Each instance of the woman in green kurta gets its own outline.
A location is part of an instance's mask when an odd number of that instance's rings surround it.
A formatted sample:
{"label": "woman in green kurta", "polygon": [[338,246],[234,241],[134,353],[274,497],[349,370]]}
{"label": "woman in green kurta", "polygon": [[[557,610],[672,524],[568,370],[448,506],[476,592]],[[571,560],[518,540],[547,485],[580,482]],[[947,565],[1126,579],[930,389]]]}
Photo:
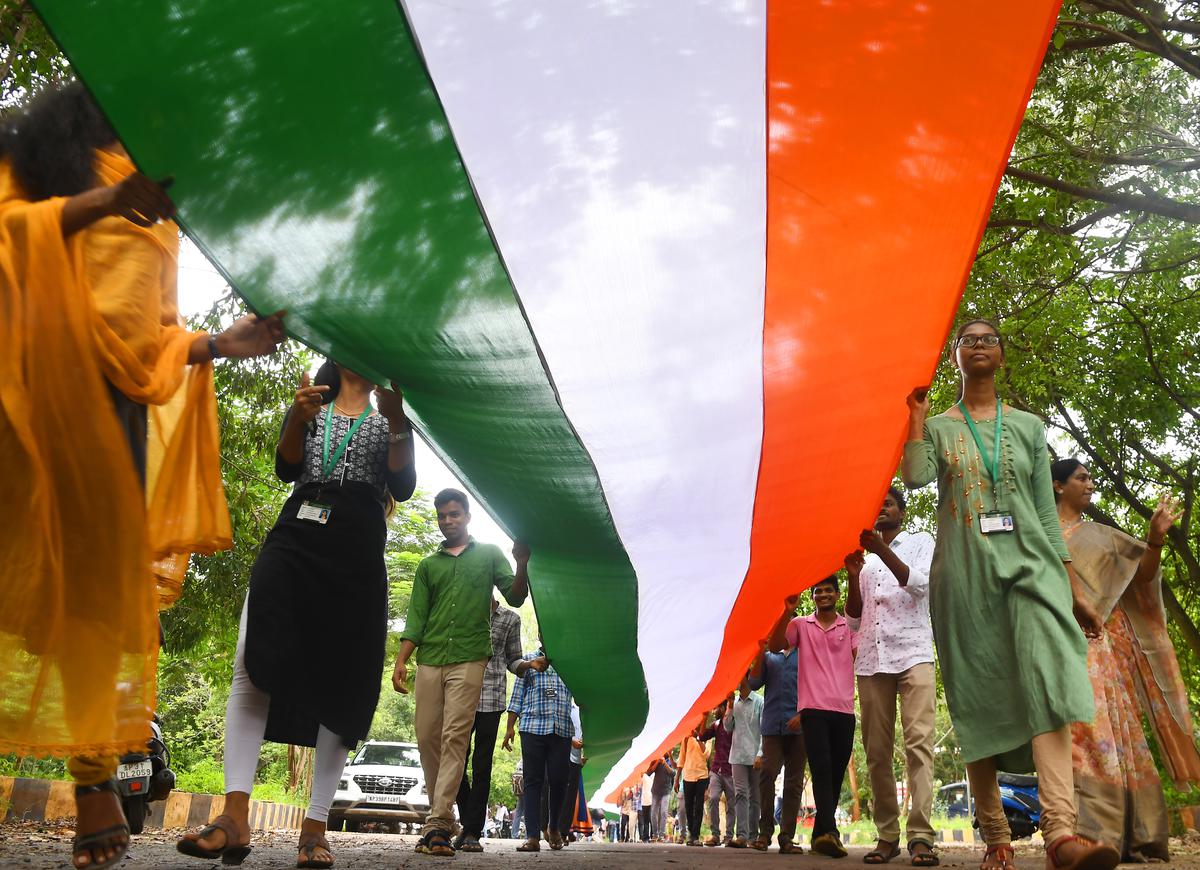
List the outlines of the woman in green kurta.
{"label": "woman in green kurta", "polygon": [[1011,833],[1000,805],[996,771],[1038,772],[1048,867],[1094,870],[1115,866],[1120,857],[1116,849],[1076,838],[1069,724],[1092,719],[1094,708],[1086,666],[1086,635],[1097,635],[1103,626],[1083,597],[1076,596],[1054,502],[1043,424],[1034,416],[1002,405],[996,395],[995,374],[1005,360],[1000,334],[989,321],[971,321],[960,327],[953,344],[963,381],[962,399],[954,408],[928,420],[927,390],[917,390],[909,397],[910,425],[902,472],[906,485],[915,489],[936,480],[939,487],[938,536],[930,574],[931,614],[947,700],[975,796],[979,821],[988,848],[983,870],[1006,870],[1013,865]]}

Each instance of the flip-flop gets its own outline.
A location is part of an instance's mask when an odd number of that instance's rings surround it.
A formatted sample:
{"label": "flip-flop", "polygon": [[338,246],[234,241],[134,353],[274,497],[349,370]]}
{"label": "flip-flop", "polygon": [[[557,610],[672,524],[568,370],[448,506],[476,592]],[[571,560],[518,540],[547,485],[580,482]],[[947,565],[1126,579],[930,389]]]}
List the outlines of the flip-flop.
{"label": "flip-flop", "polygon": [[468,836],[463,838],[458,847],[458,851],[469,853],[482,853],[484,850],[478,839],[473,836]]}
{"label": "flip-flop", "polygon": [[888,863],[895,858],[901,855],[901,850],[898,842],[889,842],[890,850],[886,853],[878,849],[873,850],[867,853],[863,859],[863,864],[874,865],[880,865]]}
{"label": "flip-flop", "polygon": [[[220,858],[223,864],[229,866],[241,865],[253,848],[244,844],[230,845],[235,838],[236,830],[234,821],[230,816],[222,814],[202,829],[194,837],[185,837],[177,842],[177,851],[188,856],[209,860]],[[225,845],[217,849],[206,849],[198,845],[198,839],[210,836],[218,830],[225,834]]]}
{"label": "flip-flop", "polygon": [[[297,859],[296,868],[315,868],[315,870],[322,870],[333,866],[334,861],[329,843],[323,835],[317,835],[299,843],[299,852],[305,857]],[[313,853],[318,849],[323,849],[331,856],[327,859],[313,858]]]}

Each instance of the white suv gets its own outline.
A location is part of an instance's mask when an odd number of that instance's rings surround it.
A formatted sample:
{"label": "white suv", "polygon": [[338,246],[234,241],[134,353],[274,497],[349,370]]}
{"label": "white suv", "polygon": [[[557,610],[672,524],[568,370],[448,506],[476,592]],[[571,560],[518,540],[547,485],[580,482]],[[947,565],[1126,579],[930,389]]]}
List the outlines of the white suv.
{"label": "white suv", "polygon": [[390,822],[398,832],[398,823],[423,822],[429,807],[418,747],[411,743],[367,741],[346,765],[330,810],[328,824],[330,830],[357,831],[362,822]]}

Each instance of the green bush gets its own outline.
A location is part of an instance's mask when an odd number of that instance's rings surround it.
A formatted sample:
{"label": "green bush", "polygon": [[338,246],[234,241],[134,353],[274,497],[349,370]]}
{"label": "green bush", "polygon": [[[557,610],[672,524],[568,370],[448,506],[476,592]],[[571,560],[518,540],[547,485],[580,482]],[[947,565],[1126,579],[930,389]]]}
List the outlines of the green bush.
{"label": "green bush", "polygon": [[224,779],[223,768],[221,764],[211,759],[205,759],[197,762],[184,770],[176,769],[177,778],[176,783],[176,789],[180,791],[205,794],[224,794]]}
{"label": "green bush", "polygon": [[55,758],[43,758],[21,757],[8,755],[0,757],[0,776],[7,776],[37,779],[48,779],[55,780],[68,778],[63,760]]}

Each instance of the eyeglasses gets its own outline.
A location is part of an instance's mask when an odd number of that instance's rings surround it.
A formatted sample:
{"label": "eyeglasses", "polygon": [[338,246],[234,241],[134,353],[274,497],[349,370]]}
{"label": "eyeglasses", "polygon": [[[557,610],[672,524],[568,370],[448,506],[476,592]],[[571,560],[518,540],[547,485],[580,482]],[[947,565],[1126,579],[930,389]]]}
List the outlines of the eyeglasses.
{"label": "eyeglasses", "polygon": [[956,343],[956,347],[967,348],[973,348],[980,345],[986,348],[993,348],[998,346],[1001,340],[999,336],[993,333],[979,335],[971,334],[961,336]]}

